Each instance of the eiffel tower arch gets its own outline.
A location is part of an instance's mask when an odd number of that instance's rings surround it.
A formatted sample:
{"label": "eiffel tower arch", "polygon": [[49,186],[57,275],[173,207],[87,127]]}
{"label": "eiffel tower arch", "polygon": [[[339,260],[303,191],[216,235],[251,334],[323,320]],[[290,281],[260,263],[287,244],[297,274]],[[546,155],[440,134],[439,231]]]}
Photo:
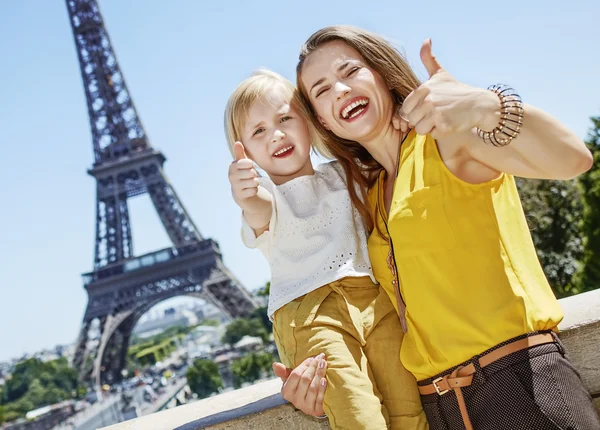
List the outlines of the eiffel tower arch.
{"label": "eiffel tower arch", "polygon": [[[84,379],[96,385],[118,381],[126,364],[127,350],[132,331],[139,318],[154,305],[169,298],[185,295],[204,299],[214,304],[231,318],[244,316],[257,307],[256,301],[224,265],[219,247],[214,240],[203,238],[164,173],[165,156],[150,145],[118,64],[96,0],[66,0],[83,82],[92,135],[94,162],[88,173],[96,179],[96,234],[93,271],[83,275],[84,286],[88,294],[88,303],[77,342],[73,363]],[[128,205],[128,198],[148,193],[173,246],[142,255],[134,254]]]}

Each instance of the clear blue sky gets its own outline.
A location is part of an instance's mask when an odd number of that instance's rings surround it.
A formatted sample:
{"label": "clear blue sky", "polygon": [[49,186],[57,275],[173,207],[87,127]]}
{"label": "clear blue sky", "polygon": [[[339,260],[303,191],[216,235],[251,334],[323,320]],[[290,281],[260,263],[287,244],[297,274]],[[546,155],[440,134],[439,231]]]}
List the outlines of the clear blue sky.
{"label": "clear blue sky", "polygon": [[[226,263],[248,288],[255,289],[269,279],[268,267],[259,253],[244,248],[239,237],[240,214],[229,194],[227,170],[230,160],[222,130],[222,111],[229,95],[239,81],[261,66],[269,67],[293,79],[298,48],[313,31],[330,24],[354,24],[390,37],[404,50],[421,78],[427,77],[417,55],[423,39],[432,37],[433,49],[442,65],[463,81],[480,87],[501,81],[518,89],[524,100],[550,112],[585,138],[592,115],[600,115],[600,59],[598,55],[600,2],[590,0],[569,3],[545,0],[489,2],[483,1],[305,1],[300,2],[161,0],[100,0],[100,6],[120,65],[151,142],[167,156],[166,172],[203,235],[219,241]],[[95,182],[86,172],[92,162],[91,140],[80,72],[64,1],[0,1],[0,204],[0,360],[75,340],[87,301],[80,274],[93,268]],[[142,253],[168,245],[168,241],[146,196],[131,201],[135,252]]]}

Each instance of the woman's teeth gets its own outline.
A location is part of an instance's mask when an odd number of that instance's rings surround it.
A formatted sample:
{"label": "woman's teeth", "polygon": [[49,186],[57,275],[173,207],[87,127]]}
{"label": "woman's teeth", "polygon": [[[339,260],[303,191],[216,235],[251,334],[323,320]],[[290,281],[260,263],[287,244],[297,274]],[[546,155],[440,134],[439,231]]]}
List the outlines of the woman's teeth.
{"label": "woman's teeth", "polygon": [[361,113],[363,109],[358,109],[349,116],[349,113],[354,109],[360,106],[365,106],[369,103],[367,99],[362,99],[360,100],[352,103],[343,109],[342,114],[342,118],[347,119],[352,118],[356,116],[360,113]]}

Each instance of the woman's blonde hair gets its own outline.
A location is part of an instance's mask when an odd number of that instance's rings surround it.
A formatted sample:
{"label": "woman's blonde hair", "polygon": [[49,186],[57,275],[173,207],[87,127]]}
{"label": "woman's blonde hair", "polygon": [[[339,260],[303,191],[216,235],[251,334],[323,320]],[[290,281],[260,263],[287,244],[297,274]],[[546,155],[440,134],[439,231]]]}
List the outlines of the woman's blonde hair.
{"label": "woman's blonde hair", "polygon": [[391,93],[392,98],[397,107],[401,105],[406,97],[419,86],[420,82],[400,52],[381,36],[356,27],[339,25],[324,28],[312,34],[301,48],[297,70],[297,84],[300,100],[306,110],[311,113],[310,120],[319,135],[315,148],[324,156],[336,158],[341,164],[347,176],[348,188],[352,202],[361,215],[368,231],[372,231],[374,224],[374,218],[366,203],[368,189],[373,186],[382,167],[370,154],[367,150],[357,142],[340,138],[323,127],[318,120],[309,98],[307,90],[302,83],[301,75],[303,66],[307,57],[324,44],[337,40],[341,40],[359,52],[368,66],[384,78]]}
{"label": "woman's blonde hair", "polygon": [[253,73],[253,75],[239,84],[230,97],[226,106],[224,117],[225,132],[230,152],[234,155],[233,147],[236,141],[241,141],[241,133],[246,121],[248,117],[249,111],[254,103],[258,101],[264,101],[272,91],[281,91],[281,95],[292,104],[300,110],[300,113],[308,123],[311,138],[314,138],[316,134],[309,118],[310,116],[305,109],[304,105],[299,102],[297,91],[292,82],[281,75],[268,69],[259,69]]}

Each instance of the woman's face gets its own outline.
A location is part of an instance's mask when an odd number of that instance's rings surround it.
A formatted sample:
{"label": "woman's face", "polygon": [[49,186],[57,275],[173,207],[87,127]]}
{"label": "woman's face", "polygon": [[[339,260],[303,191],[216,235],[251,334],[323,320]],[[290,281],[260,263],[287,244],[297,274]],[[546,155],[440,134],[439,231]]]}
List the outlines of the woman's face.
{"label": "woman's face", "polygon": [[361,143],[377,137],[382,131],[389,127],[394,106],[388,86],[382,76],[368,66],[359,52],[341,40],[324,43],[306,58],[301,71],[301,80],[320,122],[329,130],[339,137]]}

